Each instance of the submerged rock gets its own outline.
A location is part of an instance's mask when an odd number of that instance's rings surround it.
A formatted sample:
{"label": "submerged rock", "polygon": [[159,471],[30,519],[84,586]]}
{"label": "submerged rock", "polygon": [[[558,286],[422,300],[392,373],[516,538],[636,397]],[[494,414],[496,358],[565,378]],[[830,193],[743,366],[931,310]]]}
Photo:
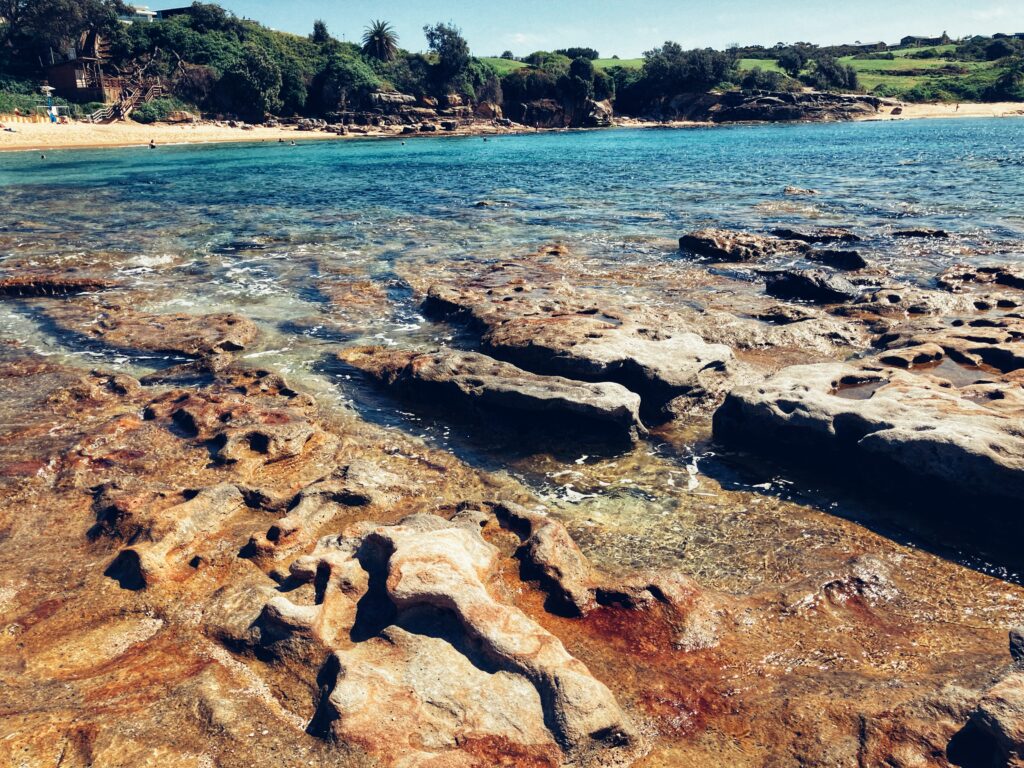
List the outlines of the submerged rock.
{"label": "submerged rock", "polygon": [[845,243],[852,242],[860,242],[862,238],[849,230],[836,227],[826,227],[812,230],[796,230],[788,228],[779,228],[771,230],[771,234],[784,240],[799,241],[810,244],[829,244],[841,242]]}
{"label": "submerged rock", "polygon": [[969,499],[1002,498],[1018,502],[1024,498],[1024,437],[1018,425],[1024,413],[1024,392],[1019,385],[994,384],[958,389],[941,380],[892,369],[829,363],[789,367],[761,384],[732,391],[714,416],[714,437],[729,444],[769,453],[790,463],[816,467],[836,460],[840,476],[847,461],[858,467],[856,481],[867,474],[897,486],[909,486],[913,480],[940,496],[944,488]]}
{"label": "submerged rock", "polygon": [[911,229],[897,230],[892,233],[893,237],[900,238],[943,239],[949,238],[949,233],[944,230],[938,229],[915,228]]}
{"label": "submerged rock", "polygon": [[101,290],[113,287],[113,281],[96,278],[79,277],[56,274],[39,274],[19,276],[0,277],[0,296],[13,297],[65,296]]}
{"label": "submerged rock", "polygon": [[377,347],[363,347],[345,350],[338,355],[340,359],[369,374],[384,385],[414,398],[434,403],[448,403],[458,407],[472,406],[516,418],[534,418],[544,421],[560,418],[635,438],[647,432],[639,417],[640,396],[615,383],[588,383],[557,376],[540,376],[479,353],[450,350],[422,353]]}

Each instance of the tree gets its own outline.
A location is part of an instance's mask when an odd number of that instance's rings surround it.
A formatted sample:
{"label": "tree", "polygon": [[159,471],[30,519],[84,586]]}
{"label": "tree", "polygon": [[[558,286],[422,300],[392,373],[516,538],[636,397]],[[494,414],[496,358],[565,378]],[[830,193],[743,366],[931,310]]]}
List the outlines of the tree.
{"label": "tree", "polygon": [[560,54],[571,59],[584,58],[592,61],[599,58],[599,52],[595,49],[587,47],[573,47],[569,48],[555,50],[554,53]]}
{"label": "tree", "polygon": [[443,89],[458,88],[469,67],[471,57],[469,47],[459,28],[451,24],[439,23],[432,26],[424,26],[424,32],[429,48],[438,58],[435,70],[437,83]]}
{"label": "tree", "polygon": [[252,42],[248,42],[243,45],[241,56],[222,78],[219,87],[224,100],[235,112],[247,118],[261,120],[269,113],[275,112],[281,105],[280,93],[282,86],[282,70],[264,48]]}
{"label": "tree", "polygon": [[678,43],[668,41],[661,47],[644,53],[644,77],[645,85],[652,95],[661,96],[704,90],[726,81],[732,77],[737,62],[733,55],[709,49],[683,50]]}
{"label": "tree", "polygon": [[398,55],[398,37],[389,23],[375,19],[364,31],[362,51],[364,55],[382,61],[393,61]]}
{"label": "tree", "polygon": [[322,45],[328,43],[332,39],[328,31],[326,24],[323,20],[318,19],[314,21],[313,30],[310,38],[315,44]]}
{"label": "tree", "polygon": [[811,73],[803,78],[806,83],[820,90],[855,90],[860,86],[856,70],[851,66],[842,64],[835,58],[827,54],[823,54],[814,60]]}
{"label": "tree", "polygon": [[515,60],[515,56],[511,50],[506,50],[501,54],[500,58],[507,60]]}
{"label": "tree", "polygon": [[318,78],[315,89],[321,112],[330,112],[348,109],[351,106],[360,104],[373,92],[379,89],[381,83],[367,62],[356,55],[350,55],[343,50],[332,55]]}
{"label": "tree", "polygon": [[805,53],[801,48],[789,47],[782,51],[777,60],[778,65],[788,74],[792,77],[797,77],[806,65],[807,61],[807,57]]}

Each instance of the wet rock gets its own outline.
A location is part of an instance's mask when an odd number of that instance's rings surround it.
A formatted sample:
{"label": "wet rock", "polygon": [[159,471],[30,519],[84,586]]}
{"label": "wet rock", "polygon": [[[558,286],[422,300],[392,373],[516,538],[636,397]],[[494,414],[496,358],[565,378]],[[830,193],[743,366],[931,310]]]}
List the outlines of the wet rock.
{"label": "wet rock", "polygon": [[814,261],[836,269],[847,271],[856,271],[867,267],[868,263],[858,251],[848,250],[818,249],[810,252],[805,256],[809,260]]}
{"label": "wet rock", "polygon": [[714,436],[727,443],[785,456],[787,461],[817,466],[831,457],[857,462],[862,472],[870,468],[878,479],[905,486],[915,480],[931,490],[948,489],[962,497],[1024,499],[1024,439],[1016,423],[1024,412],[1024,393],[1018,385],[996,384],[958,389],[941,380],[888,368],[858,367],[844,363],[788,367],[759,386],[741,388],[731,392],[714,416]]}
{"label": "wet rock", "polygon": [[339,358],[367,373],[386,386],[414,398],[431,402],[446,402],[460,408],[470,406],[516,418],[565,419],[610,432],[614,436],[636,437],[647,432],[639,418],[640,397],[619,384],[579,382],[557,376],[540,376],[482,354],[450,350],[420,353],[377,347],[362,347],[341,351]]}
{"label": "wet rock", "polygon": [[638,573],[624,579],[612,579],[594,569],[563,525],[541,509],[531,509],[509,502],[498,502],[489,509],[499,524],[517,534],[522,542],[515,555],[523,563],[522,576],[530,580],[537,579],[550,598],[548,609],[561,614],[584,617],[602,607],[613,606],[630,610],[644,610],[658,603],[667,608],[677,631],[673,643],[676,649],[691,651],[717,646],[722,599],[713,600],[691,580],[677,573]]}
{"label": "wet rock", "polygon": [[102,290],[113,287],[114,283],[105,279],[56,275],[40,275],[0,277],[0,296],[13,297],[66,296]]}
{"label": "wet rock", "polygon": [[793,186],[786,186],[783,193],[788,196],[813,196],[821,193],[817,190]]}
{"label": "wet rock", "polygon": [[941,361],[945,355],[944,349],[939,345],[932,343],[924,343],[922,344],[894,350],[879,354],[877,358],[882,364],[909,369],[922,366],[927,366]]}
{"label": "wet rock", "polygon": [[482,330],[482,340],[485,350],[524,369],[544,375],[555,375],[577,380],[618,383],[641,396],[643,413],[655,416],[674,398],[686,398],[695,408],[715,400],[728,378],[733,352],[724,345],[707,343],[699,334],[689,331],[679,318],[640,311],[621,312],[582,297],[560,296],[546,289],[531,290],[523,284],[477,290],[435,286],[430,289],[423,306],[427,313],[444,318],[463,319]]}
{"label": "wet rock", "polygon": [[892,233],[893,237],[899,238],[944,239],[949,238],[949,233],[940,229],[914,228],[912,229],[897,230]]}
{"label": "wet rock", "polygon": [[[275,598],[265,607],[263,621],[275,626],[283,639],[295,633],[311,635],[335,653],[324,676],[329,680],[316,718],[336,739],[361,743],[389,765],[410,752],[436,756],[449,753],[464,742],[500,741],[514,753],[550,755],[553,748],[571,756],[601,756],[602,761],[615,761],[639,745],[641,739],[606,687],[553,636],[516,608],[494,600],[485,584],[497,561],[497,550],[483,539],[476,520],[452,521],[420,513],[391,526],[367,523],[354,526],[346,536],[324,538],[313,554],[295,562],[291,570],[295,582],[318,580],[321,585],[315,606],[296,605],[283,595]],[[350,644],[349,635],[362,636],[361,615],[374,616],[383,626],[362,643]],[[472,667],[503,673],[492,685],[475,686]],[[449,638],[447,648],[410,637],[409,633]],[[449,701],[448,716],[438,717],[429,702]],[[380,709],[392,714],[382,735]],[[418,739],[426,733],[427,745]]]}
{"label": "wet rock", "polygon": [[694,254],[716,262],[748,262],[761,260],[780,253],[789,253],[807,249],[806,243],[782,239],[746,232],[718,229],[704,229],[679,237],[679,247],[681,251]]}
{"label": "wet rock", "polygon": [[251,321],[234,313],[217,313],[201,315],[147,313],[116,305],[93,305],[68,303],[45,310],[47,319],[61,331],[77,334],[94,343],[125,351],[203,357],[242,350],[258,337],[258,330]]}
{"label": "wet rock", "polygon": [[1012,288],[1024,290],[1024,270],[1014,264],[975,267],[968,265],[956,265],[947,269],[937,278],[937,282],[940,287],[946,290],[957,292],[963,291],[968,284],[983,285],[995,284]]}
{"label": "wet rock", "polygon": [[778,298],[789,300],[799,300],[822,304],[834,304],[854,300],[862,291],[841,276],[821,270],[783,270],[765,274],[767,293]]}
{"label": "wet rock", "polygon": [[827,227],[810,230],[797,230],[786,228],[772,229],[771,234],[783,240],[798,241],[810,244],[824,244],[858,242],[863,239],[849,230],[836,227]]}

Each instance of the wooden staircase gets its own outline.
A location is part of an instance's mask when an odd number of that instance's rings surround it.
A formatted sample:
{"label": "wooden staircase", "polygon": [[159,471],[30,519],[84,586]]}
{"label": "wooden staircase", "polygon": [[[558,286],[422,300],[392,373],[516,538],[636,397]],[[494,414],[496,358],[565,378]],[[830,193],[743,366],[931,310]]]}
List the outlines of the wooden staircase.
{"label": "wooden staircase", "polygon": [[122,97],[117,103],[95,111],[89,115],[89,120],[94,123],[108,123],[128,118],[135,109],[141,104],[147,103],[164,94],[164,88],[160,84],[153,85],[135,84],[127,87],[122,93]]}

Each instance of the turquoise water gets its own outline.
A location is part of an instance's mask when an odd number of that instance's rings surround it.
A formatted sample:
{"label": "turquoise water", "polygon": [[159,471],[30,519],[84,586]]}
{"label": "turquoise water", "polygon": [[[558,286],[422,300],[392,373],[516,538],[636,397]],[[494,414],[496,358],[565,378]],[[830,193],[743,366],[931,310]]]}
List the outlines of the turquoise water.
{"label": "turquoise water", "polygon": [[[596,270],[681,264],[675,240],[686,231],[710,225],[758,230],[779,226],[849,226],[868,238],[859,250],[898,279],[927,285],[948,264],[1021,259],[1024,244],[1024,119],[960,120],[742,127],[686,130],[618,130],[478,138],[313,142],[293,146],[269,143],[46,152],[0,154],[0,271],[69,267],[113,277],[132,292],[132,303],[150,311],[239,311],[259,323],[263,337],[242,357],[285,373],[327,402],[358,407],[369,418],[434,439],[492,468],[506,467],[504,456],[474,452],[452,438],[450,427],[402,412],[321,365],[323,357],[341,343],[374,342],[415,345],[459,342],[455,330],[428,322],[420,315],[411,283],[415,276],[514,256],[560,240]],[[713,580],[728,563],[760,557],[765,535],[798,549],[810,530],[821,532],[825,522],[767,499],[762,519],[748,496],[737,502],[698,471],[701,450],[643,444],[627,459],[513,467],[573,520],[574,531],[598,557],[619,565],[656,558],[670,564],[691,550],[690,570]],[[0,306],[0,340],[14,340],[39,353],[80,365],[102,364],[140,375],[170,362],[73,346],[17,301]],[[380,289],[366,304],[328,301],[331,285],[353,281]],[[945,228],[954,236],[944,241],[896,240],[893,228]],[[663,301],[658,285],[632,285],[634,295]],[[587,535],[592,528],[615,532],[615,546]],[[788,185],[818,190],[815,196],[786,196]]]}

